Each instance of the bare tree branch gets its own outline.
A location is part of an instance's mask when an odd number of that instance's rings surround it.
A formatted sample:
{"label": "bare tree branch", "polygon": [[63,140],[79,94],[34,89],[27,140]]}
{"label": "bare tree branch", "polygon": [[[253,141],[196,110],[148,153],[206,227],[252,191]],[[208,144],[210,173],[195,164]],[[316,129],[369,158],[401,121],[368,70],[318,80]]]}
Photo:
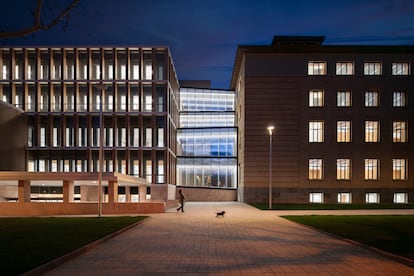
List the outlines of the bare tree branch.
{"label": "bare tree branch", "polygon": [[42,16],[42,12],[43,0],[37,0],[37,5],[36,10],[34,13],[34,21],[33,25],[16,31],[6,31],[0,32],[0,39],[12,38],[23,37],[34,33],[43,30],[48,30],[50,29],[64,19],[74,7],[78,4],[80,0],[74,0],[57,16],[49,23],[45,24],[41,21]]}

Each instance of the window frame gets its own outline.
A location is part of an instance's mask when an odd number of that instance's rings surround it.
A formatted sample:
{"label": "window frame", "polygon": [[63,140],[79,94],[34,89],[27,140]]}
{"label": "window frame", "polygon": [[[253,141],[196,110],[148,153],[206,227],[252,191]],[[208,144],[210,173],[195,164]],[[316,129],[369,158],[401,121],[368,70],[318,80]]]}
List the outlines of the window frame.
{"label": "window frame", "polygon": [[406,121],[393,121],[392,130],[393,131],[392,134],[393,143],[407,143],[408,141],[408,122]]}
{"label": "window frame", "polygon": [[342,61],[344,62],[336,62],[336,75],[340,76],[353,75],[354,75],[354,62],[346,61]]}
{"label": "window frame", "polygon": [[324,105],[324,91],[322,90],[315,89],[313,90],[309,90],[308,96],[309,94],[308,101],[309,99],[308,106],[311,107],[323,107]]}
{"label": "window frame", "polygon": [[327,62],[325,61],[309,61],[308,64],[308,75],[313,75],[311,76],[318,75],[326,75],[327,73]]}
{"label": "window frame", "polygon": [[337,97],[336,106],[342,108],[351,107],[352,105],[352,92],[350,91],[337,91]]}
{"label": "window frame", "polygon": [[365,76],[375,76],[382,75],[382,63],[377,61],[373,61],[371,62],[364,62],[363,65],[363,72]]}
{"label": "window frame", "polygon": [[308,142],[311,143],[323,143],[324,141],[324,121],[320,120],[312,120],[308,122]]}
{"label": "window frame", "polygon": [[394,91],[393,94],[393,107],[398,108],[402,107],[406,107],[407,105],[407,95],[406,91]]}
{"label": "window frame", "polygon": [[367,158],[365,159],[364,160],[364,180],[379,180],[380,178],[380,160],[375,158]]}
{"label": "window frame", "polygon": [[[338,192],[337,201],[337,203],[342,204],[351,204],[352,202],[352,193],[350,192]],[[343,200],[343,196],[347,197],[346,198],[346,200]]]}
{"label": "window frame", "polygon": [[411,74],[410,69],[410,62],[393,62],[392,65],[392,75],[395,76],[407,76]]}
{"label": "window frame", "polygon": [[364,131],[365,137],[364,142],[367,143],[376,143],[380,142],[380,121],[376,120],[368,120],[370,121],[365,121]]}
{"label": "window frame", "polygon": [[352,170],[351,159],[345,158],[338,158],[336,164],[337,162],[336,169],[336,180],[351,180],[352,172]]}
{"label": "window frame", "polygon": [[337,121],[336,136],[336,142],[341,143],[348,143],[352,142],[352,121],[348,120],[340,120],[342,121]]}
{"label": "window frame", "polygon": [[308,160],[308,180],[323,180],[324,178],[324,164],[323,159],[317,158],[312,158]]}
{"label": "window frame", "polygon": [[378,91],[365,91],[364,94],[364,107],[379,107],[380,105],[380,96]]}
{"label": "window frame", "polygon": [[394,158],[396,159],[392,159],[392,172],[393,178],[392,176],[393,181],[404,181],[408,180],[408,163],[407,159],[401,158]]}

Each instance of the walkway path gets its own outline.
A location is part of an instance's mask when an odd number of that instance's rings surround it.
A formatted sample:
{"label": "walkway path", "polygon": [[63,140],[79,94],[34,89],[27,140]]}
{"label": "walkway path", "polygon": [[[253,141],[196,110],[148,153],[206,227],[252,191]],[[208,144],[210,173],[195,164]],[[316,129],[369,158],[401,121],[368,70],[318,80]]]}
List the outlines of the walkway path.
{"label": "walkway path", "polygon": [[[414,269],[362,248],[288,221],[277,216],[275,211],[260,211],[246,204],[234,203],[187,203],[185,213],[177,213],[173,210],[163,214],[155,214],[141,224],[101,244],[89,251],[73,259],[62,264],[47,275],[196,275],[305,275],[414,275]],[[216,218],[215,212],[226,210],[225,218]]]}

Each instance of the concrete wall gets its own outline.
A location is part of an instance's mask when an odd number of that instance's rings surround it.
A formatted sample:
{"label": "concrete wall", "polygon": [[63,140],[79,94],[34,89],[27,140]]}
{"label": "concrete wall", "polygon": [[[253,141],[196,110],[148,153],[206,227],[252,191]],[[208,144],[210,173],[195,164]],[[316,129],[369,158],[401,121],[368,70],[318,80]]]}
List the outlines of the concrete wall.
{"label": "concrete wall", "polygon": [[10,105],[0,101],[0,171],[22,171],[26,170],[26,157],[27,135],[27,119],[23,113],[19,110]]}
{"label": "concrete wall", "polygon": [[182,189],[185,197],[187,201],[213,202],[220,201],[237,201],[237,190],[227,189],[200,188],[182,187],[177,187],[177,199],[178,197],[178,189]]}

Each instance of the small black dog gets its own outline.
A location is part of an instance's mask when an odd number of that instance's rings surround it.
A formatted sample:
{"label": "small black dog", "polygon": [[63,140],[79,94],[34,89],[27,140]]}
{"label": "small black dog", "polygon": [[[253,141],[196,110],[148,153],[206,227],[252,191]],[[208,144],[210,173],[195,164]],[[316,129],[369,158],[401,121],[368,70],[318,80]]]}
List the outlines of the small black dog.
{"label": "small black dog", "polygon": [[222,212],[217,212],[216,215],[216,217],[224,217],[225,211],[220,211]]}

